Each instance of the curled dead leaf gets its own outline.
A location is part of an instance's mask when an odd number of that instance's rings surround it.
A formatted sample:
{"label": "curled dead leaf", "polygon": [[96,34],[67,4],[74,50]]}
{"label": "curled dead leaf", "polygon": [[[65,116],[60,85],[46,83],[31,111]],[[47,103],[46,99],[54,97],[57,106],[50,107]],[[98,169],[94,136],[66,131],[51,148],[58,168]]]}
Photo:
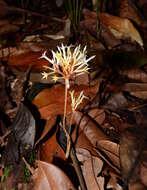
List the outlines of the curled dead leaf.
{"label": "curled dead leaf", "polygon": [[57,157],[63,160],[65,160],[65,154],[63,150],[60,146],[58,142],[57,143],[56,134],[56,130],[55,133],[45,142],[41,145],[40,144],[39,154],[40,160],[47,161],[45,162],[52,163],[54,158]]}
{"label": "curled dead leaf", "polygon": [[91,143],[95,148],[96,146],[100,140],[107,140],[109,139],[102,130],[100,126],[96,125],[91,119],[90,121],[90,118],[86,116],[82,113],[77,111],[77,112],[74,113],[74,122],[79,126],[78,133],[81,134],[79,133],[84,133],[87,138]]}
{"label": "curled dead leaf", "polygon": [[[101,23],[107,26],[116,38],[121,39],[125,39],[129,38],[133,41],[135,41],[141,46],[143,46],[143,41],[139,33],[133,25],[128,19],[121,18],[117,16],[115,16],[105,13],[99,13],[98,16],[100,20]],[[91,20],[95,20],[95,25],[96,23],[96,17],[97,17],[95,12],[91,12],[86,10],[86,11],[83,12],[85,18],[90,18]]]}
{"label": "curled dead leaf", "polygon": [[119,153],[119,145],[111,141],[105,140],[101,140],[97,143],[99,144],[97,145],[100,150],[106,154],[114,165],[118,168],[120,168],[120,164]]}
{"label": "curled dead leaf", "polygon": [[34,190],[66,190],[68,189],[75,190],[74,186],[73,185],[69,179],[63,172],[63,171],[59,169],[59,168],[52,164],[51,164],[41,161],[37,160],[38,166],[37,175],[35,181],[34,180],[35,185]]}
{"label": "curled dead leaf", "polygon": [[120,70],[120,75],[124,76],[132,80],[139,81],[140,82],[147,83],[147,74],[143,71],[140,69],[128,69],[130,70],[126,69],[128,70]]}
{"label": "curled dead leaf", "polygon": [[82,148],[78,148],[77,150],[76,148],[76,153],[79,160],[79,161],[83,163],[82,167],[82,171],[84,176],[87,187],[88,190],[94,189],[95,190],[103,190],[104,188],[104,178],[100,176],[98,178],[98,174],[101,172],[103,165],[103,161],[101,160],[97,157],[93,157],[88,150]]}

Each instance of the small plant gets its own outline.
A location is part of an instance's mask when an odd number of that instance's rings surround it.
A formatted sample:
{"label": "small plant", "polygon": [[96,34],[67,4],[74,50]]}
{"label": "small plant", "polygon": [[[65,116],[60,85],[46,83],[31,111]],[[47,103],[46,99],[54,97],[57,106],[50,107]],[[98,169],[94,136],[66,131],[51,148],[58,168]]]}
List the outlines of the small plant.
{"label": "small plant", "polygon": [[[0,190],[3,182],[4,183],[7,179],[13,168],[12,165],[8,165],[10,166],[5,167],[3,173],[2,177],[1,175],[0,186]],[[3,188],[6,189],[6,187]]]}
{"label": "small plant", "polygon": [[[52,55],[53,57],[54,58],[50,59],[46,56],[46,52],[43,53],[41,57],[42,58],[46,59],[51,65],[52,66],[45,66],[45,67],[48,71],[49,72],[46,71],[42,72],[43,79],[47,79],[49,75],[52,75],[52,78],[55,82],[62,79],[65,81],[65,92],[64,107],[64,111],[63,122],[62,126],[67,138],[67,149],[69,149],[68,146],[70,140],[70,136],[66,129],[65,124],[66,126],[65,119],[66,121],[67,103],[67,94],[70,87],[70,80],[75,78],[75,76],[78,76],[88,72],[89,68],[88,66],[88,62],[94,58],[96,56],[91,56],[91,57],[87,59],[86,56],[87,56],[86,45],[82,51],[80,45],[73,49],[73,46],[64,46],[62,43],[61,47],[57,47],[57,51],[52,51]],[[82,101],[84,97],[83,92],[81,92],[81,93],[77,100],[74,97],[74,92],[70,92],[71,95],[72,105],[73,112]],[[67,158],[69,153],[67,150],[66,152],[66,156]]]}
{"label": "small plant", "polygon": [[64,2],[67,13],[72,25],[74,32],[77,32],[79,26],[81,15],[82,8],[83,2],[83,0],[65,0]]}

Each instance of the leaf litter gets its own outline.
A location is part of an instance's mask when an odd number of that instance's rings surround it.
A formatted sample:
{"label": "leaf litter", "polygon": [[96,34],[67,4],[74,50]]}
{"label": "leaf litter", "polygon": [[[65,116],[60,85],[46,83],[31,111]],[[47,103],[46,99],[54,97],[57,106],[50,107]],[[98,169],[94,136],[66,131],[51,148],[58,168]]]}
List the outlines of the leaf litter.
{"label": "leaf litter", "polygon": [[[147,32],[146,27],[147,19],[146,15],[147,5],[146,0],[138,1],[91,1],[75,0],[69,1],[31,1],[17,1],[3,0],[0,4],[0,87],[1,91],[0,98],[0,189],[76,189],[89,190],[93,189],[103,190],[107,189],[122,190],[144,190],[147,186],[147,135],[146,131],[147,119],[147,61],[146,52]],[[67,93],[67,105],[65,113],[65,85],[64,80],[52,81],[52,75],[47,79],[42,79],[41,72],[46,72],[46,66],[55,66],[53,62],[58,62],[59,73],[63,73],[74,61],[71,56],[75,51],[75,59],[79,55],[89,70],[82,75],[70,78],[67,74],[70,89]],[[50,62],[40,58],[45,50]],[[76,61],[78,72],[84,68]],[[87,64],[86,60],[94,55],[97,56]],[[75,50],[81,44],[81,54]],[[64,61],[69,66],[65,69],[62,65]],[[76,101],[80,101],[73,110],[73,106]],[[67,159],[67,148],[69,155]],[[82,96],[86,98],[80,100]]]}

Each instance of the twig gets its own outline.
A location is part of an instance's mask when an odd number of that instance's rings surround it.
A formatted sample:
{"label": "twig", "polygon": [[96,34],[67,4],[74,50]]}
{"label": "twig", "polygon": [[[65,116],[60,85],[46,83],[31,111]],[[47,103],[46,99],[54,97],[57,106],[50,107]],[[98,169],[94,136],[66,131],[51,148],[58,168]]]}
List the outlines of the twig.
{"label": "twig", "polygon": [[12,6],[8,6],[10,7],[3,5],[4,9],[6,7],[9,11],[13,11],[27,13],[31,14],[35,16],[42,17],[44,18],[53,20],[59,22],[64,23],[66,22],[62,19],[50,16],[49,16],[42,14],[39,13],[34,11],[27,10],[25,9]]}
{"label": "twig", "polygon": [[71,158],[76,172],[79,180],[80,184],[82,190],[87,190],[86,184],[84,178],[80,167],[77,159],[75,151],[73,147],[74,146],[71,147],[70,156]]}

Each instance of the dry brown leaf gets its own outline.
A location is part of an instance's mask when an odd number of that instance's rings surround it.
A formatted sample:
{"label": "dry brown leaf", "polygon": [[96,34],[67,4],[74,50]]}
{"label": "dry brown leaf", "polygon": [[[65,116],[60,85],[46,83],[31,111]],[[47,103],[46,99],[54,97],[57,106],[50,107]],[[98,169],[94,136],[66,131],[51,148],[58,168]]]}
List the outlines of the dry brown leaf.
{"label": "dry brown leaf", "polygon": [[140,82],[147,83],[147,74],[143,71],[140,69],[128,69],[126,70],[120,70],[120,75],[127,77],[132,80],[139,81]]}
{"label": "dry brown leaf", "polygon": [[142,182],[147,188],[147,162],[145,163],[144,161],[141,165],[140,176]]}
{"label": "dry brown leaf", "polygon": [[0,26],[1,28],[4,24],[5,25],[9,24],[9,21],[6,19],[2,19],[1,21],[0,19]]}
{"label": "dry brown leaf", "polygon": [[141,37],[139,33],[133,25],[128,19],[124,19],[119,17],[110,15],[105,13],[102,13],[100,16],[100,20],[103,24],[107,25],[115,37],[122,39],[129,38],[133,41],[135,41],[141,46],[143,46],[143,42]]}
{"label": "dry brown leaf", "polygon": [[139,180],[138,182],[129,184],[129,190],[146,190],[146,188]]}
{"label": "dry brown leaf", "polygon": [[56,131],[48,140],[41,145],[40,144],[39,154],[40,160],[47,161],[45,162],[51,163],[55,157],[57,157],[63,160],[65,160],[65,154],[63,150],[60,146],[58,142],[57,143],[56,135]]}
{"label": "dry brown leaf", "polygon": [[97,143],[99,144],[97,145],[100,150],[106,154],[113,164],[114,165],[118,168],[120,168],[120,164],[119,153],[119,145],[111,141],[105,140],[101,140]]}
{"label": "dry brown leaf", "polygon": [[120,1],[120,17],[125,18],[126,18],[130,19],[134,21],[139,25],[142,23],[142,19],[140,14],[139,13],[139,9],[137,9],[137,8],[132,0],[122,0],[124,1]]}
{"label": "dry brown leaf", "polygon": [[139,172],[140,168],[139,164],[141,160],[141,155],[143,155],[144,146],[144,142],[145,138],[143,132],[141,134],[141,128],[136,127],[132,128],[128,128],[120,137],[120,159],[121,173],[124,180],[126,180],[126,182],[129,182],[130,180],[134,181],[139,178]]}
{"label": "dry brown leaf", "polygon": [[[141,37],[139,33],[130,21],[127,19],[122,18],[105,13],[100,13],[98,16],[100,20],[101,23],[108,27],[113,34],[113,35],[119,39],[125,39],[129,38],[133,41],[135,41],[141,46],[143,46],[143,42]],[[84,18],[89,18],[87,19],[95,20],[95,24],[96,22],[96,14],[95,12],[85,11],[82,13],[84,14]],[[93,22],[94,24],[94,21]]]}
{"label": "dry brown leaf", "polygon": [[101,127],[97,125],[96,127],[95,123],[91,120],[90,119],[90,118],[86,116],[82,113],[77,111],[77,112],[74,113],[74,121],[78,126],[80,128],[76,130],[78,130],[78,134],[83,133],[84,133],[84,134],[91,143],[94,146],[92,147],[96,147],[96,146],[100,140],[109,140],[108,136],[106,136],[106,134],[102,131]]}
{"label": "dry brown leaf", "polygon": [[20,28],[17,26],[12,24],[8,24],[6,25],[5,25],[1,27],[0,28],[0,35],[4,35],[5,34],[18,32]]}
{"label": "dry brown leaf", "polygon": [[39,71],[43,70],[43,66],[46,65],[48,65],[48,62],[45,60],[39,59],[39,57],[40,57],[42,53],[40,52],[34,52],[30,50],[27,50],[26,52],[15,55],[16,54],[10,55],[8,63],[9,66],[18,68],[19,70],[26,71],[30,64],[31,66],[32,64],[32,69],[35,71]]}
{"label": "dry brown leaf", "polygon": [[119,190],[123,190],[123,189],[118,183],[118,179],[117,181],[118,175],[112,172],[109,172],[110,178],[109,183],[108,181],[107,187],[108,189]]}
{"label": "dry brown leaf", "polygon": [[36,177],[34,190],[54,190],[69,190],[67,189],[75,190],[74,186],[73,185],[69,179],[63,172],[63,171],[59,169],[59,168],[52,164],[51,164],[41,161],[38,160],[37,162],[38,164],[37,176]]}
{"label": "dry brown leaf", "polygon": [[0,3],[0,17],[3,17],[7,15],[8,13],[8,7],[5,1],[3,0],[1,0]]}
{"label": "dry brown leaf", "polygon": [[123,87],[122,88],[123,91],[135,92],[138,91],[147,91],[147,83],[125,83]]}
{"label": "dry brown leaf", "polygon": [[[113,47],[117,46],[121,44],[121,41],[114,36],[107,26],[103,25],[101,27],[102,31],[101,29],[101,35],[104,39],[106,44],[109,49]],[[83,28],[91,34],[95,36],[97,35],[96,32],[96,19],[92,20],[94,19],[85,19],[87,20],[83,20],[80,22],[80,26],[83,30]],[[92,42],[90,38],[89,44],[90,43]],[[97,44],[95,45],[98,45],[98,41]]]}
{"label": "dry brown leaf", "polygon": [[140,92],[130,92],[131,95],[141,99],[146,100],[147,98],[147,91],[142,91]]}
{"label": "dry brown leaf", "polygon": [[78,138],[76,138],[77,136],[76,130],[74,130],[74,132],[72,134],[72,138],[75,143],[75,147],[77,148],[81,148],[86,149],[89,151],[90,151],[90,153],[94,156],[98,156],[97,152],[93,149],[93,146],[84,133],[80,133],[78,134]]}
{"label": "dry brown leaf", "polygon": [[82,167],[82,171],[84,176],[87,187],[88,190],[93,190],[91,189],[98,190],[103,190],[104,188],[104,178],[100,176],[98,178],[97,176],[101,171],[103,166],[103,162],[97,157],[93,157],[88,150],[80,148],[76,149],[77,156],[79,161],[83,163]]}
{"label": "dry brown leaf", "polygon": [[[37,107],[38,108],[42,118],[44,119],[48,119],[52,117],[53,116],[62,115],[64,111],[64,90],[65,86],[63,85],[54,85],[53,87],[49,89],[45,89],[38,94],[34,99],[33,102]],[[84,85],[79,85],[81,86],[75,85],[71,85],[70,90],[70,91],[74,90],[75,91],[75,95],[76,97],[81,93],[79,92],[84,91],[84,95],[90,98],[90,99],[93,98],[98,90],[98,86],[97,85],[93,87],[90,88]],[[71,109],[71,98],[69,93],[68,92],[67,109],[67,114],[70,114],[72,110]],[[87,103],[89,101],[86,99],[84,99],[82,103],[79,105],[79,109],[83,108]]]}
{"label": "dry brown leaf", "polygon": [[39,138],[35,144],[36,145],[43,139],[52,128],[56,121],[56,117],[52,117],[52,118],[49,119],[51,120],[47,120],[43,131],[40,138]]}
{"label": "dry brown leaf", "polygon": [[92,109],[88,111],[88,115],[90,116],[100,125],[104,122],[105,118],[105,113],[103,109],[93,108],[95,109]]}
{"label": "dry brown leaf", "polygon": [[8,59],[8,65],[12,67],[13,68],[17,68],[22,71],[26,71],[30,64],[31,66],[32,64],[32,69],[35,71],[42,71],[44,65],[48,65],[48,63],[46,60],[40,59],[39,59],[44,51],[46,50],[48,46],[47,46],[46,42],[35,43],[29,42],[31,43],[27,43],[21,42],[23,43],[18,44],[17,48],[11,48],[13,47],[7,48],[0,50],[0,58],[7,59]]}

